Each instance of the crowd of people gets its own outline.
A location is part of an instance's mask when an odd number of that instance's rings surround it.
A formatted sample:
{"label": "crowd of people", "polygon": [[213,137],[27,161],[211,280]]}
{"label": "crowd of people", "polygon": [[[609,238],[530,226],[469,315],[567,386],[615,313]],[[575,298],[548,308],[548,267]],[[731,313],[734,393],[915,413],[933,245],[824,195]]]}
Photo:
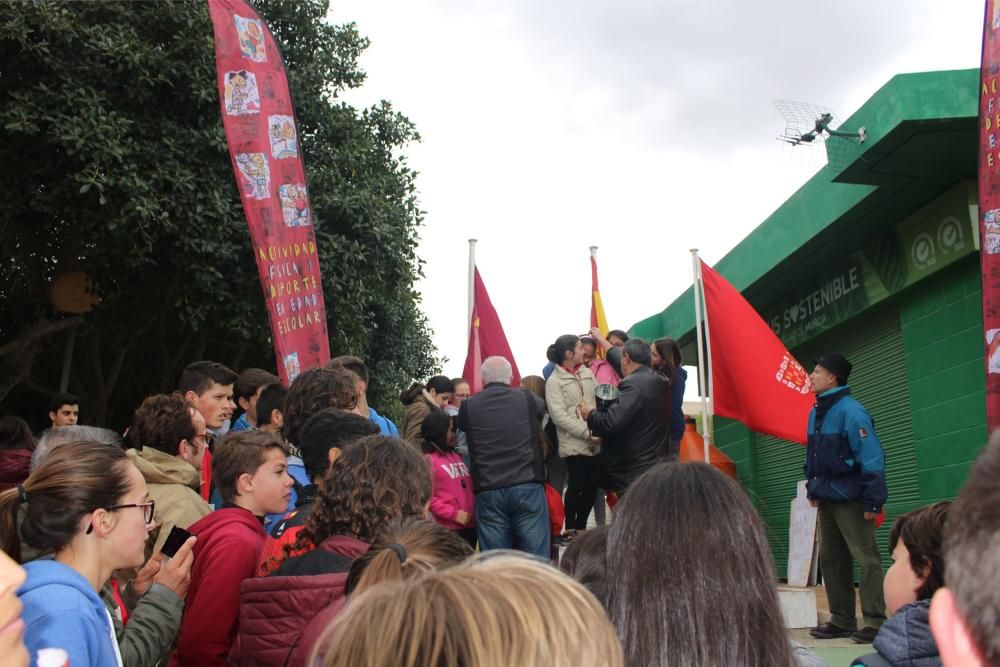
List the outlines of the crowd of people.
{"label": "crowd of people", "polygon": [[[677,461],[684,426],[682,404],[686,376],[676,342],[594,331],[560,336],[547,349],[548,366],[514,386],[510,361],[492,356],[481,364],[482,389],[473,394],[468,380],[437,375],[402,392],[401,429],[367,403],[368,369],[362,358],[344,356],[300,374],[286,389],[272,373],[199,360],[183,369],[175,392],[146,397],[123,433],[79,424],[80,398],[58,393],[47,407],[51,426],[37,437],[20,417],[0,417],[0,667],[48,664],[101,667],[329,666],[424,667],[495,666],[824,665],[822,658],[791,638],[783,623],[774,566],[761,518],[741,486],[705,463]],[[1000,665],[1000,585],[1000,433],[982,453],[956,503],[940,502],[896,517],[891,532],[892,565],[882,581],[881,560],[863,562],[863,610],[875,651],[858,657],[856,665]],[[815,637],[856,635],[850,558],[863,558],[885,495],[882,453],[866,412],[848,396],[850,365],[839,355],[827,355],[812,374],[820,412],[811,415],[807,471],[810,498],[820,509],[823,577],[833,578],[832,621],[812,630]]]}

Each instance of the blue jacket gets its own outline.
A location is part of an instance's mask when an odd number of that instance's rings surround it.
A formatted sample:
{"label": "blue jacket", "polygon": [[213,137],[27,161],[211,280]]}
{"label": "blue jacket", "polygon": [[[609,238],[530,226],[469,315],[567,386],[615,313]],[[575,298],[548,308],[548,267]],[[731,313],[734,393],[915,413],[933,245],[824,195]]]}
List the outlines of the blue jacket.
{"label": "blue jacket", "polygon": [[878,661],[878,656],[894,667],[941,667],[942,663],[937,645],[930,629],[929,618],[930,598],[900,607],[881,627],[874,641],[873,647],[878,653],[859,657],[851,664],[860,666],[885,664]]}
{"label": "blue jacket", "polygon": [[379,427],[382,435],[398,438],[400,437],[396,425],[390,420],[382,416],[378,413],[373,408],[369,407],[369,420]]}
{"label": "blue jacket", "polygon": [[23,606],[22,617],[25,624],[24,641],[31,655],[31,664],[36,664],[38,651],[44,648],[60,648],[68,652],[70,664],[74,667],[116,667],[119,663],[110,619],[104,604],[98,594],[82,575],[67,565],[51,560],[39,560],[26,563],[27,579],[18,594]]}
{"label": "blue jacket", "polygon": [[861,500],[865,512],[879,512],[887,498],[884,455],[870,416],[861,404],[851,396],[849,386],[832,389],[819,395],[816,404],[809,413],[807,451],[805,468],[808,498],[840,503]]}

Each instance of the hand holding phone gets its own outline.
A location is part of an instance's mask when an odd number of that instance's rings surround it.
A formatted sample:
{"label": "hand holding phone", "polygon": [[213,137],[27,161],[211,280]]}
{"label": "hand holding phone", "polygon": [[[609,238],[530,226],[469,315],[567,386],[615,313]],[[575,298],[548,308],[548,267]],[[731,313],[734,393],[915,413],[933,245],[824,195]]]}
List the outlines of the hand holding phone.
{"label": "hand holding phone", "polygon": [[[197,538],[186,530],[174,526],[160,554],[156,554],[153,558],[160,558],[163,562],[161,567],[154,579],[154,583],[162,584],[177,594],[181,599],[185,598],[190,584],[191,570],[194,560],[193,549]],[[172,555],[167,554],[169,544]],[[179,542],[179,546],[173,546]]]}
{"label": "hand holding phone", "polygon": [[166,556],[171,558],[175,556],[178,551],[191,536],[192,538],[192,533],[180,527],[175,525],[171,530],[160,551]]}

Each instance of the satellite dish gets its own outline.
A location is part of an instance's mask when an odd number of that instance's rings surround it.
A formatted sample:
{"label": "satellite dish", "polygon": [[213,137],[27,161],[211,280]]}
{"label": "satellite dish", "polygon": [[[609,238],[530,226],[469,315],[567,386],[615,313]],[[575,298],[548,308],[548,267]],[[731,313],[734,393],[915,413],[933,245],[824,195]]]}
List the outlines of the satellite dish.
{"label": "satellite dish", "polygon": [[866,127],[861,127],[854,132],[841,129],[839,120],[834,112],[829,108],[802,102],[787,100],[773,100],[774,105],[786,121],[785,131],[776,138],[789,146],[808,151],[824,145],[828,165],[838,167],[842,165],[849,146],[859,146],[867,141]]}

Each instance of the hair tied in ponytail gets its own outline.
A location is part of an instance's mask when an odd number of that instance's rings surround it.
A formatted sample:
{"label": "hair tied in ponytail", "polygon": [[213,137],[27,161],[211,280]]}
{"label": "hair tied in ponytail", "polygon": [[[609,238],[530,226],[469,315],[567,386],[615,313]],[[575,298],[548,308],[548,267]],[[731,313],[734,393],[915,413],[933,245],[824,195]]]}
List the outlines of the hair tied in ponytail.
{"label": "hair tied in ponytail", "polygon": [[28,502],[27,494],[26,490],[22,484],[17,484],[16,487],[18,494],[19,502],[23,504]]}
{"label": "hair tied in ponytail", "polygon": [[398,543],[392,543],[386,546],[390,549],[396,552],[396,553],[401,565],[405,563],[407,558],[407,554],[404,547]]}

